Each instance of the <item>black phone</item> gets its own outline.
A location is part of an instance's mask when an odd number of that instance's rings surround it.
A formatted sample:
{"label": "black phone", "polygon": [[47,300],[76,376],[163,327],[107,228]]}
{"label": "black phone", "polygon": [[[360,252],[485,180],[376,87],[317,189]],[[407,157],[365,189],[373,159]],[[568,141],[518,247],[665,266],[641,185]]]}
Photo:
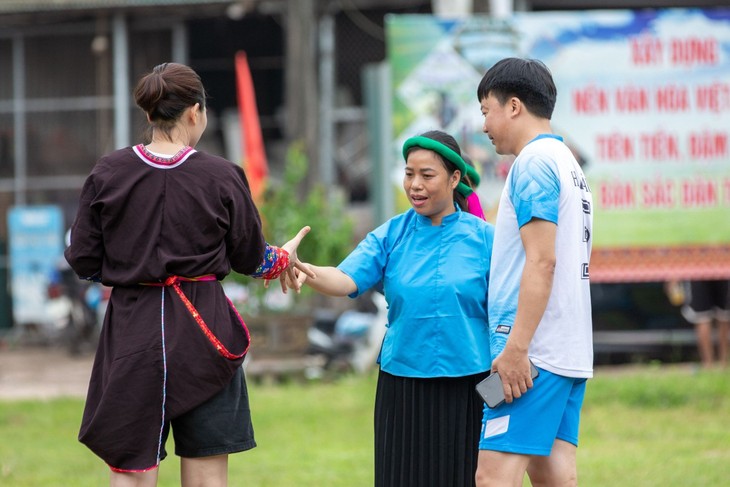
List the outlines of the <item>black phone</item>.
{"label": "black phone", "polygon": [[[501,379],[498,373],[496,372],[490,375],[476,385],[476,390],[482,398],[489,408],[493,409],[501,405],[505,400],[504,391]],[[530,360],[531,376],[533,380],[538,377],[539,371]]]}

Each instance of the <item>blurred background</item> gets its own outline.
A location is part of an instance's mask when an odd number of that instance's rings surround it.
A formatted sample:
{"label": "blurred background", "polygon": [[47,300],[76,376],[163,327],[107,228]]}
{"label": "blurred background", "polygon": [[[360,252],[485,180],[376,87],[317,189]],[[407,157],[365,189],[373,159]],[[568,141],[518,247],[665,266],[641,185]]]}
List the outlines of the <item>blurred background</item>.
{"label": "blurred background", "polygon": [[[485,69],[507,54],[542,58],[554,72],[560,98],[553,121],[580,158],[593,190],[597,232],[592,279],[597,364],[656,360],[673,362],[697,360],[693,327],[681,316],[682,283],[694,279],[730,279],[730,156],[727,141],[730,100],[730,14],[723,1],[421,0],[0,0],[0,344],[64,343],[72,354],[91,351],[108,289],[78,284],[63,266],[64,236],[75,214],[81,186],[98,157],[117,148],[142,142],[146,119],[130,97],[136,81],[158,63],[173,61],[189,64],[200,74],[208,92],[208,129],[198,147],[244,165],[264,188],[258,200],[271,243],[282,243],[304,224],[313,225],[312,243],[302,256],[321,264],[335,265],[368,231],[405,208],[400,196],[399,148],[403,138],[438,127],[453,133],[478,166],[484,183],[478,190],[486,211],[493,210],[510,161],[495,155],[481,129],[476,87]],[[352,358],[353,350],[379,345],[370,328],[384,325],[382,303],[325,300],[307,294],[296,302],[235,275],[225,284],[259,340],[252,359],[278,360],[283,370],[312,369],[314,362],[297,359],[318,356],[317,367],[341,366],[358,370],[363,364]],[[255,131],[263,140],[266,153],[255,155],[245,142]],[[285,225],[275,228],[272,219],[294,205]],[[259,123],[247,126],[240,121],[253,114]],[[310,332],[315,328],[327,335],[324,342]],[[363,352],[368,365],[374,360],[371,352]]]}

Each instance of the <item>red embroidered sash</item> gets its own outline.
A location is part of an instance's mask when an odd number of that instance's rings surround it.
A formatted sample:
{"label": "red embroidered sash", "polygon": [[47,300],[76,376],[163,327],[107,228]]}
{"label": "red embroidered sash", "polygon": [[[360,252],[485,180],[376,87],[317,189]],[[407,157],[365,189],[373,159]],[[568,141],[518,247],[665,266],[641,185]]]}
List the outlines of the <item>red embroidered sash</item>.
{"label": "red embroidered sash", "polygon": [[189,282],[216,281],[215,275],[210,274],[192,278],[177,276],[171,276],[161,283],[143,283],[143,285],[158,287],[171,287],[178,295],[201,330],[220,355],[230,360],[235,360],[243,357],[249,349],[251,340],[249,331],[244,321],[231,301],[227,296],[226,299],[240,322],[247,339],[246,349],[240,354],[233,354],[225,347],[209,328],[195,307],[185,294],[179,284],[181,281]]}

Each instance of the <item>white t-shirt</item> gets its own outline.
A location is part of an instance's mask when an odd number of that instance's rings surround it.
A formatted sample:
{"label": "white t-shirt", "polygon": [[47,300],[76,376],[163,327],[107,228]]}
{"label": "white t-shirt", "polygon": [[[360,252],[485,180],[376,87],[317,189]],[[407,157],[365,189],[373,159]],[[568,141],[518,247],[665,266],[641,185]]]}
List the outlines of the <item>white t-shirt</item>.
{"label": "white t-shirt", "polygon": [[589,264],[592,240],[593,206],[591,193],[579,164],[561,137],[547,134],[536,137],[522,150],[510,169],[502,194],[497,215],[490,275],[488,305],[492,357],[496,357],[502,351],[514,323],[517,307],[519,287],[525,261],[525,254],[519,232],[519,228],[535,217],[557,224],[556,249],[556,265],[552,290],[546,309],[529,347],[529,356],[537,366],[562,376],[581,378],[593,377],[592,319],[589,280]]}

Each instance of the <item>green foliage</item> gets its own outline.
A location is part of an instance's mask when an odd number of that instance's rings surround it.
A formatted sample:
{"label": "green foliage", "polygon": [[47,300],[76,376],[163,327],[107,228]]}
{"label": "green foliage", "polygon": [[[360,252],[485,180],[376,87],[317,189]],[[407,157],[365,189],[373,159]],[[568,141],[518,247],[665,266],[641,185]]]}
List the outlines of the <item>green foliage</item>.
{"label": "green foliage", "polygon": [[326,188],[321,184],[316,184],[307,194],[303,196],[303,184],[308,168],[308,161],[301,144],[295,143],[289,149],[283,177],[279,185],[267,188],[265,195],[264,202],[259,209],[264,220],[264,232],[270,243],[280,245],[292,238],[303,227],[308,225],[313,229],[302,243],[299,249],[300,258],[317,265],[336,265],[352,250],[353,225],[344,212],[344,202],[341,197],[334,197],[332,203],[328,202]]}
{"label": "green foliage", "polygon": [[[322,184],[315,184],[309,191],[305,191],[304,184],[308,169],[308,162],[302,143],[293,143],[288,150],[284,172],[280,181],[267,187],[264,196],[264,201],[258,208],[263,220],[264,234],[268,242],[273,245],[282,245],[294,237],[301,228],[309,225],[312,229],[299,246],[298,255],[302,261],[318,265],[336,265],[344,259],[354,247],[353,238],[353,224],[344,211],[344,202],[342,196],[333,196],[329,202],[326,189]],[[239,282],[246,284],[257,302],[252,304],[249,310],[266,308],[266,300],[262,298],[268,292],[261,282],[235,273],[232,278]],[[311,288],[304,287],[301,294],[305,296],[312,294]],[[277,285],[272,285],[272,291],[276,292]],[[300,294],[294,298],[300,300]]]}

